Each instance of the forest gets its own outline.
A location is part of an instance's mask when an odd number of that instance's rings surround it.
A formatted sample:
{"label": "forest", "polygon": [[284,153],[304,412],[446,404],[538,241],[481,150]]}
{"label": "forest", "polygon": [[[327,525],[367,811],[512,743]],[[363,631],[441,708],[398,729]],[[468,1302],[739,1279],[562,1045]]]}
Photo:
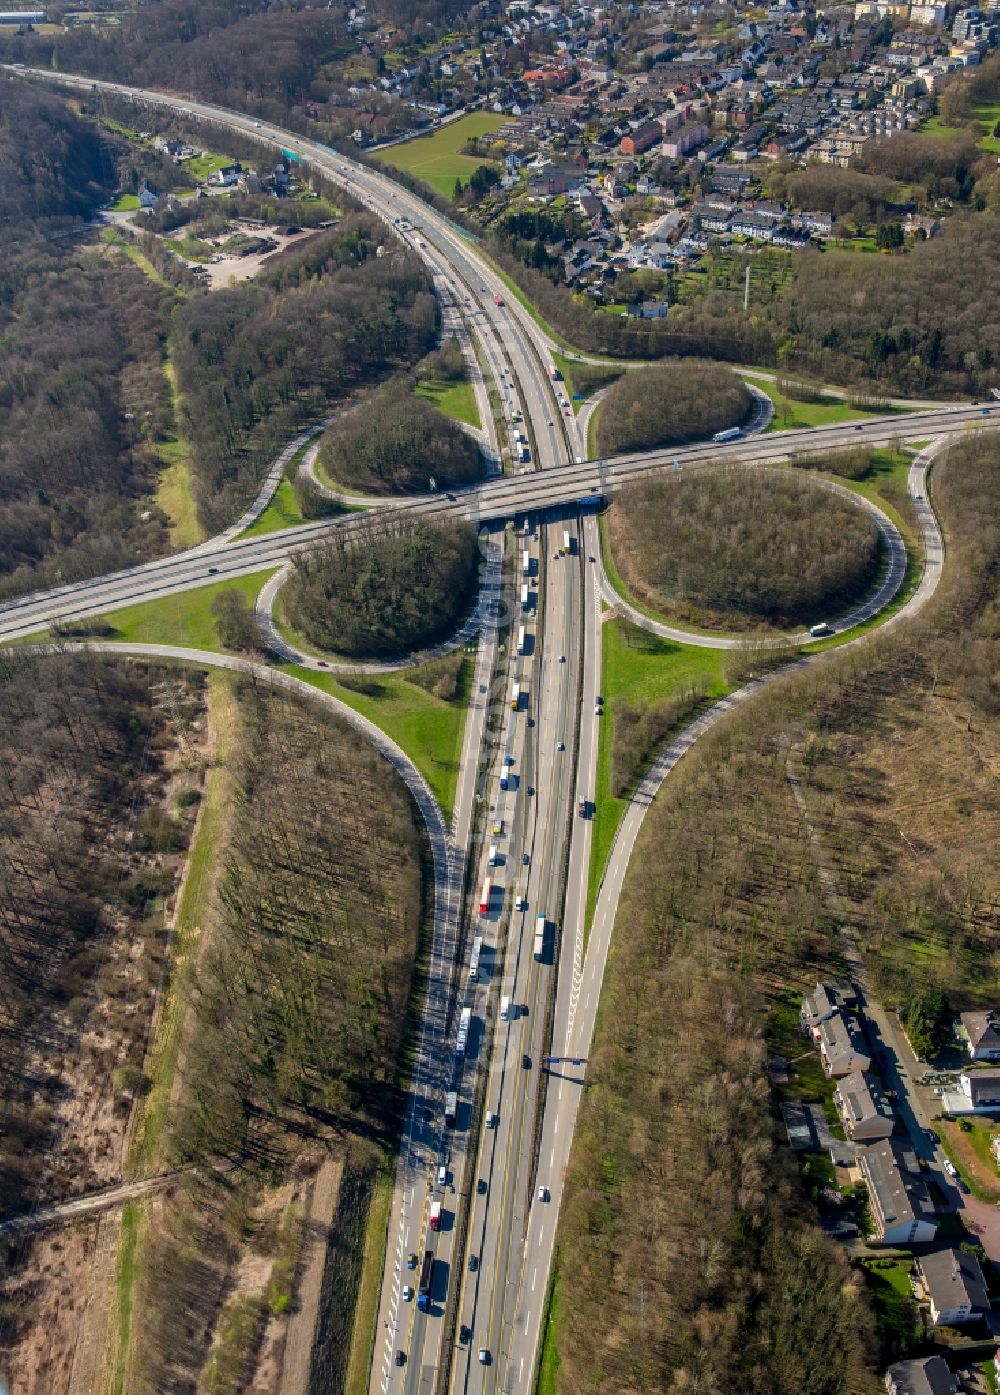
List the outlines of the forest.
{"label": "forest", "polygon": [[432,477],[440,490],[475,482],[482,474],[482,456],[477,442],[455,422],[424,399],[413,395],[404,381],[392,382],[334,421],[322,438],[319,459],[320,466],[333,485],[376,495],[426,492]]}
{"label": "forest", "polygon": [[[392,1149],[399,1125],[398,1052],[407,1020],[413,966],[425,914],[423,873],[426,849],[408,793],[377,755],[333,716],[246,683],[239,686],[229,839],[222,850],[211,937],[186,993],[192,1014],[179,1100],[169,1122],[168,1156],[198,1166],[189,1183],[178,1188],[152,1222],[138,1257],[134,1390],[163,1392],[255,1388],[254,1373],[265,1335],[289,1310],[295,1291],[303,1221],[293,1202],[301,1182],[332,1154],[344,1162],[341,1198],[348,1210],[333,1222],[341,1243],[330,1246],[330,1264],[342,1261],[364,1220],[349,1209],[364,1202],[364,1186],[384,1149]],[[330,1335],[341,1380],[350,1342],[353,1291],[339,1295],[340,1326]]]}
{"label": "forest", "polygon": [[254,496],[274,455],[303,424],[320,416],[329,401],[385,374],[391,368],[416,362],[433,347],[437,333],[437,309],[425,270],[416,258],[399,250],[381,258],[374,255],[381,234],[369,216],[352,215],[301,253],[250,282],[187,301],[176,316],[174,357],[195,466],[195,492],[201,521],[210,532],[233,520]]}
{"label": "forest", "polygon": [[780,471],[721,469],[674,478],[639,480],[620,492],[609,515],[609,537],[618,572],[645,603],[693,622],[735,627],[811,623],[846,608],[870,587],[880,562],[880,535],[869,513],[811,481]]}
{"label": "forest", "polygon": [[7,226],[10,248],[0,280],[0,597],[113,569],[165,550],[165,517],[151,504],[159,465],[152,445],[170,417],[161,363],[170,296],[129,263],[79,241],[75,231],[115,184],[114,149],[94,126],[77,118],[60,99],[0,75],[0,217]]}
{"label": "forest", "polygon": [[681,444],[741,424],[749,413],[752,397],[742,381],[726,368],[703,362],[679,362],[631,371],[618,379],[609,389],[601,405],[597,428],[597,446],[600,456]]}
{"label": "forest", "polygon": [[[0,805],[0,871],[4,892],[0,918],[0,1053],[4,1084],[0,1113],[0,1208],[5,1218],[121,1180],[131,1104],[142,1092],[148,1027],[165,971],[168,942],[166,908],[174,896],[199,799],[200,731],[205,716],[202,677],[73,652],[35,655],[7,648],[0,659]],[[46,1237],[5,1238],[0,1303],[0,1373],[13,1390],[66,1390],[74,1343],[71,1317],[85,1240],[78,1232],[51,1244]]]}
{"label": "forest", "polygon": [[[12,37],[7,50],[15,60],[138,85],[189,92],[207,100],[273,119],[325,140],[351,131],[338,107],[349,103],[349,80],[341,75],[337,62],[352,54],[353,41],[347,25],[349,6],[338,2],[318,7],[297,3],[278,6],[263,0],[144,0],[120,13],[120,24],[103,27],[79,24],[59,34],[33,33]],[[468,8],[456,0],[373,0],[368,12],[380,23],[417,35],[442,32]],[[56,0],[47,11],[56,20],[69,7],[65,0]]]}
{"label": "forest", "polygon": [[782,991],[803,988],[840,961],[842,917],[826,900],[809,835],[788,780],[797,774],[822,855],[835,869],[869,969],[890,1007],[916,994],[944,992],[954,1009],[989,1004],[999,989],[995,957],[1000,941],[1000,809],[990,772],[998,758],[996,665],[1000,492],[995,443],[984,437],[956,446],[935,472],[934,492],[949,535],[949,567],[936,599],[922,617],[783,680],[700,742],[670,778],[646,819],[619,911],[559,1234],[559,1272],[572,1276],[572,1301],[558,1303],[559,1391],[734,1388],[762,1395],[857,1395],[880,1388],[870,1363],[878,1351],[859,1276],[820,1231],[769,1102],[764,1029]]}
{"label": "forest", "polygon": [[357,658],[392,659],[447,639],[455,632],[474,601],[480,556],[477,531],[464,520],[384,520],[374,520],[348,535],[336,531],[319,547],[292,555],[292,574],[281,595],[282,612],[289,624],[320,649]]}

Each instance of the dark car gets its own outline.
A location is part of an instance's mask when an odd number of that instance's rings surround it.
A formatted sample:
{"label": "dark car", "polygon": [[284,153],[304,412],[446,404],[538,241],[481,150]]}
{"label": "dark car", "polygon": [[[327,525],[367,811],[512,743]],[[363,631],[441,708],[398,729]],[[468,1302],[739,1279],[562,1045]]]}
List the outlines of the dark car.
{"label": "dark car", "polygon": [[477,1193],[481,1195],[485,1194],[487,1190],[487,1183],[485,1178],[479,1178],[477,1184]]}
{"label": "dark car", "polygon": [[468,1342],[471,1336],[471,1330],[468,1325],[462,1324],[460,1327],[459,1338],[460,1344],[463,1345]]}
{"label": "dark car", "polygon": [[214,575],[218,574],[219,569],[216,567],[209,567],[207,574],[210,575]]}
{"label": "dark car", "polygon": [[936,1131],[932,1128],[926,1128],[924,1131],[927,1138],[936,1145],[940,1143],[940,1137]]}
{"label": "dark car", "polygon": [[471,1254],[469,1260],[469,1271],[472,1273],[476,1273],[479,1266],[479,1260],[477,1255]]}
{"label": "dark car", "polygon": [[531,1056],[526,1053],[522,1057],[522,1065],[525,1070],[531,1069],[532,1061]]}
{"label": "dark car", "polygon": [[395,1360],[396,1367],[402,1367],[406,1361],[406,1353],[402,1350],[397,1350]]}

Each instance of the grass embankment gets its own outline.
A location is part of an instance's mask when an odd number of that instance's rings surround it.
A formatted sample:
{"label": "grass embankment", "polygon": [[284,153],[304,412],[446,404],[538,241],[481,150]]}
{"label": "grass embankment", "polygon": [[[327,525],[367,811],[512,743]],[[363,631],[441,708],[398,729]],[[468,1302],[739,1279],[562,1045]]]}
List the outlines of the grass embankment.
{"label": "grass embankment", "polygon": [[286,478],[281,480],[273,497],[256,522],[239,535],[241,539],[258,536],[301,524],[304,520],[291,481]]}
{"label": "grass embankment", "polygon": [[612,779],[613,744],[616,711],[624,702],[642,711],[691,689],[704,689],[707,701],[723,696],[729,689],[724,676],[726,652],[682,645],[653,635],[624,620],[607,620],[602,627],[602,691],[605,701],[599,741],[596,796],[588,893],[587,924],[589,928],[600,882],[618,826],[629,800],[614,797]]}
{"label": "grass embankment", "polygon": [[[379,726],[409,755],[427,780],[447,819],[453,810],[469,695],[474,665],[471,655],[463,653],[418,669],[351,680],[359,687],[348,687],[333,676],[290,664],[280,666],[283,670],[332,695]],[[450,660],[458,665],[454,698],[444,699],[421,687],[418,680],[426,671]]]}
{"label": "grass embankment", "polygon": [[767,431],[782,431],[865,419],[876,413],[852,407],[847,400],[829,399],[810,402],[793,399],[781,392],[774,381],[742,373],[743,380],[764,392],[775,404],[775,415]]}
{"label": "grass embankment", "polygon": [[995,1160],[990,1149],[991,1140],[997,1133],[997,1121],[988,1119],[968,1119],[963,1123],[941,1120],[935,1126],[942,1140],[942,1147],[976,1198],[989,1203],[1000,1202],[1000,1177]]}
{"label": "grass embankment", "polygon": [[[172,358],[167,348],[163,362],[163,372],[174,424],[172,432],[166,437],[153,443],[153,448],[162,463],[154,500],[167,516],[172,550],[182,550],[194,546],[205,538],[205,532],[198,519],[192,487],[190,451],[181,431],[178,407],[178,386]],[[179,298],[184,294],[167,281],[153,264],[130,239],[113,228],[107,228],[102,235],[107,244],[125,255],[152,281]]]}
{"label": "grass embankment", "polygon": [[368,1389],[372,1352],[375,1340],[387,1232],[393,1193],[393,1174],[390,1161],[386,1160],[386,1164],[378,1171],[371,1189],[364,1235],[363,1251],[344,1386],[345,1395],[365,1395]]}
{"label": "grass embankment", "polygon": [[[125,1165],[126,1179],[152,1174],[163,1168],[166,1124],[175,1085],[184,1015],[195,965],[198,942],[207,917],[217,874],[216,851],[223,843],[231,790],[229,761],[238,714],[229,676],[219,672],[208,674],[206,697],[214,751],[205,779],[196,827],[189,848],[183,884],[172,932],[169,969],[157,1005],[153,1033],[144,1068],[150,1087],[136,1104]],[[145,1235],[146,1202],[128,1202],[124,1209],[105,1389],[112,1395],[123,1395],[131,1343],[134,1288],[140,1248]]]}
{"label": "grass embankment", "polygon": [[171,438],[157,443],[156,450],[164,464],[160,474],[155,501],[169,517],[171,545],[179,551],[196,545],[204,539],[205,533],[198,519],[193,492],[190,452],[181,432],[179,423],[177,382],[172,360],[168,355],[163,368],[174,418],[174,432]]}
{"label": "grass embankment", "polygon": [[110,1395],[124,1395],[125,1381],[133,1305],[136,1259],[141,1221],[142,1202],[130,1201],[125,1204],[121,1218],[121,1233],[111,1316],[108,1335],[108,1357],[103,1388]]}
{"label": "grass embankment", "polygon": [[560,1358],[556,1342],[558,1327],[560,1299],[560,1280],[558,1276],[557,1260],[553,1267],[554,1275],[550,1283],[546,1303],[546,1310],[542,1334],[542,1343],[535,1395],[555,1395]]}
{"label": "grass embankment", "polygon": [[626,370],[625,366],[591,364],[571,359],[564,354],[552,353],[553,365],[560,371],[574,414],[579,412],[585,400],[618,379]]}
{"label": "grass embankment", "polygon": [[380,151],[373,152],[378,161],[412,173],[449,199],[453,197],[456,179],[466,182],[480,165],[492,162],[462,153],[468,139],[494,131],[507,120],[504,116],[492,113],[476,112],[468,114],[428,135],[422,135]]}
{"label": "grass embankment", "polygon": [[429,401],[442,412],[456,421],[466,424],[478,430],[482,427],[481,419],[472,385],[469,381],[449,382],[431,381],[420,381],[415,388],[416,395]]}
{"label": "grass embankment", "polygon": [[272,568],[127,607],[111,612],[109,620],[115,632],[107,637],[111,641],[131,644],[142,643],[157,643],[211,651],[225,651],[226,647],[219,637],[218,619],[212,612],[212,602],[220,593],[232,591],[244,596],[252,608],[260,589],[277,568]]}
{"label": "grass embankment", "polygon": [[177,294],[177,288],[167,281],[153,264],[130,239],[113,228],[106,228],[102,234],[103,240],[111,246],[123,252],[147,277],[158,285]]}
{"label": "grass embankment", "polygon": [[189,849],[183,885],[174,922],[171,946],[171,969],[159,999],[154,1030],[145,1068],[151,1085],[143,1099],[136,1106],[125,1173],[128,1177],[147,1175],[162,1163],[163,1132],[175,1078],[186,988],[194,968],[198,942],[207,917],[218,870],[213,858],[223,842],[232,787],[230,769],[233,736],[238,722],[238,707],[232,692],[232,678],[218,670],[207,675],[206,697],[213,749],[205,779],[196,827]]}

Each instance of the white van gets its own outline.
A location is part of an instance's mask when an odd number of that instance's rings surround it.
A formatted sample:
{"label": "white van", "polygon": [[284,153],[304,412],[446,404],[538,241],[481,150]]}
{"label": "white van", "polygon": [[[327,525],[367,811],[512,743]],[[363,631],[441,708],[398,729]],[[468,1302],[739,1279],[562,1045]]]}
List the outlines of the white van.
{"label": "white van", "polygon": [[498,845],[494,843],[489,845],[488,864],[491,868],[497,866],[498,862]]}
{"label": "white van", "polygon": [[447,1184],[448,1174],[448,1170],[446,1165],[440,1165],[437,1170],[437,1184],[440,1188],[444,1188]]}
{"label": "white van", "polygon": [[500,1013],[500,1019],[506,1021],[510,1019],[510,1015],[511,1001],[509,995],[505,995],[501,998]]}

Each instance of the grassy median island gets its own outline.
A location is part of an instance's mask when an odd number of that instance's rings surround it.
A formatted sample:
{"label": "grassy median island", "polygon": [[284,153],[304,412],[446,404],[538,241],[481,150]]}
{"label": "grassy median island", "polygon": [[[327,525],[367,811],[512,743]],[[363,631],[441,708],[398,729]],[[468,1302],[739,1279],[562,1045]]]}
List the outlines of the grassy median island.
{"label": "grassy median island", "polygon": [[869,513],[812,482],[778,470],[721,469],[705,473],[638,481],[619,494],[608,516],[608,535],[616,569],[625,584],[646,606],[687,623],[735,631],[800,625],[821,619],[860,598],[872,584],[880,563],[880,535]]}
{"label": "grassy median island", "polygon": [[602,403],[596,436],[597,453],[604,455],[683,444],[741,424],[751,411],[751,395],[741,379],[727,368],[717,364],[692,360],[673,362],[630,371],[611,385]]}
{"label": "grassy median island", "polygon": [[472,605],[478,576],[479,551],[477,531],[465,521],[371,519],[348,537],[336,533],[316,548],[293,558],[291,575],[282,593],[282,612],[289,625],[322,651],[358,659],[392,660],[450,637]]}
{"label": "grassy median island", "polygon": [[355,410],[334,421],[323,437],[318,458],[320,473],[335,487],[376,495],[422,493],[431,488],[431,479],[439,490],[474,482],[482,476],[482,458],[478,445],[457,422],[437,409],[429,399],[409,392],[398,383],[386,385]]}

